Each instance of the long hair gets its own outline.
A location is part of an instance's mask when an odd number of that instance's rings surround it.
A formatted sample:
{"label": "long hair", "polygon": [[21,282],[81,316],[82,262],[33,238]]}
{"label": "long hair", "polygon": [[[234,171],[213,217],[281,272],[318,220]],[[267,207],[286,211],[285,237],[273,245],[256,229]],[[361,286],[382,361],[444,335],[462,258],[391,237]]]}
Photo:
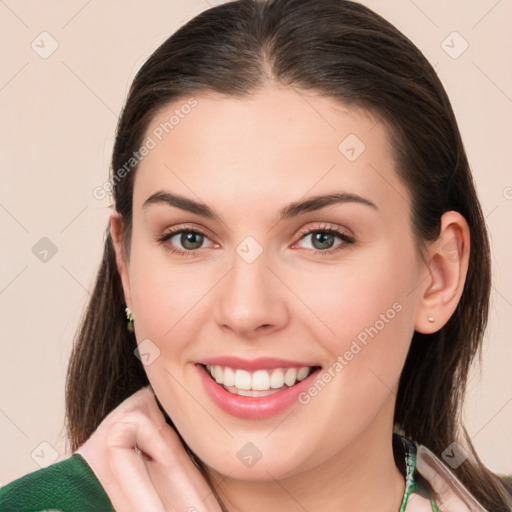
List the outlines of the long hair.
{"label": "long hair", "polygon": [[[345,0],[237,0],[206,10],[181,27],[152,54],[134,78],[117,129],[111,168],[115,208],[123,217],[125,249],[129,254],[133,189],[136,165],[126,173],[119,172],[140,148],[151,120],[166,104],[203,92],[212,91],[245,99],[270,81],[301,90],[310,90],[373,113],[385,123],[392,138],[396,171],[410,192],[413,230],[418,246],[438,238],[441,215],[450,209],[461,213],[469,224],[471,243],[469,267],[462,297],[453,315],[443,328],[429,336],[415,332],[399,383],[394,420],[407,436],[428,447],[439,456],[454,440],[466,447],[470,455],[454,472],[483,505],[494,512],[506,511],[511,502],[503,480],[486,468],[477,455],[461,420],[468,371],[475,356],[481,357],[481,344],[487,321],[490,290],[490,255],[486,228],[462,140],[449,99],[432,66],[414,44],[391,24],[363,5]],[[78,330],[68,370],[66,385],[66,426],[71,450],[75,450],[90,436],[105,416],[119,403],[148,382],[141,362],[135,357],[136,339],[126,328],[123,294],[111,239],[107,229],[104,253],[93,293]]]}

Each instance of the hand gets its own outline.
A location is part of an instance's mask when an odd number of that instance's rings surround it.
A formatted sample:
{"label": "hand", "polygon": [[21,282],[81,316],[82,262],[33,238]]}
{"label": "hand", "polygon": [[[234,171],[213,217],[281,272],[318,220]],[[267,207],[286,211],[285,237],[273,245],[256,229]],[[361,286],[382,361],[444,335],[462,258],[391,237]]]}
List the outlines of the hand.
{"label": "hand", "polygon": [[138,512],[142,511],[161,512],[221,512],[220,506],[203,476],[191,460],[177,434],[167,423],[157,404],[152,389],[148,386],[142,388],[124,401],[115,409],[109,413],[88,440],[76,450],[90,465],[109,497],[115,510],[119,512]]}

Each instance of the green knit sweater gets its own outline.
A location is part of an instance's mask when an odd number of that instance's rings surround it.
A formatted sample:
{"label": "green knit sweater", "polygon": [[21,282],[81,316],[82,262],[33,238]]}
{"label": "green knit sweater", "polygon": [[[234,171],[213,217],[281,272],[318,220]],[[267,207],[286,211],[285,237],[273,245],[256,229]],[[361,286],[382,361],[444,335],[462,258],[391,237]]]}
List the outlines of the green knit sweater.
{"label": "green knit sweater", "polygon": [[26,475],[0,488],[0,512],[112,512],[114,509],[106,493],[91,468],[82,456],[74,453],[72,456],[64,460]]}

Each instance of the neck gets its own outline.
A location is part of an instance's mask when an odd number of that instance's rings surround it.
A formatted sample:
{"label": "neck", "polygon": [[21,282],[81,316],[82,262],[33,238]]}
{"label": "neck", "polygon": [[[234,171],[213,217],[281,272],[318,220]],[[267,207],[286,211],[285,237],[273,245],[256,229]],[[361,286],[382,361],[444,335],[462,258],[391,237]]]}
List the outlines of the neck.
{"label": "neck", "polygon": [[264,481],[247,481],[234,479],[218,473],[210,468],[208,472],[214,483],[218,494],[223,501],[229,512],[274,512],[308,510],[321,510],[325,512],[338,512],[342,511],[363,512],[374,510],[385,512],[395,512],[399,510],[405,487],[404,478],[395,464],[392,447],[392,427],[384,429],[380,426],[369,429],[348,446],[318,466],[279,480],[271,477]]}

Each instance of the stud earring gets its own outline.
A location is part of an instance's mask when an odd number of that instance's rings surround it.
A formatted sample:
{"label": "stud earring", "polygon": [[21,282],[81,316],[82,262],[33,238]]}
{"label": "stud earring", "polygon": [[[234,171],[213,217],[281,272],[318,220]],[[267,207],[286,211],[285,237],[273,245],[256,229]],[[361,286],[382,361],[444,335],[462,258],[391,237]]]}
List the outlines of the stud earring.
{"label": "stud earring", "polygon": [[125,309],[126,316],[128,320],[127,328],[129,332],[134,332],[134,319],[133,314],[129,308],[127,306]]}
{"label": "stud earring", "polygon": [[431,324],[432,323],[434,322],[434,318],[432,316],[428,316],[428,320]]}

